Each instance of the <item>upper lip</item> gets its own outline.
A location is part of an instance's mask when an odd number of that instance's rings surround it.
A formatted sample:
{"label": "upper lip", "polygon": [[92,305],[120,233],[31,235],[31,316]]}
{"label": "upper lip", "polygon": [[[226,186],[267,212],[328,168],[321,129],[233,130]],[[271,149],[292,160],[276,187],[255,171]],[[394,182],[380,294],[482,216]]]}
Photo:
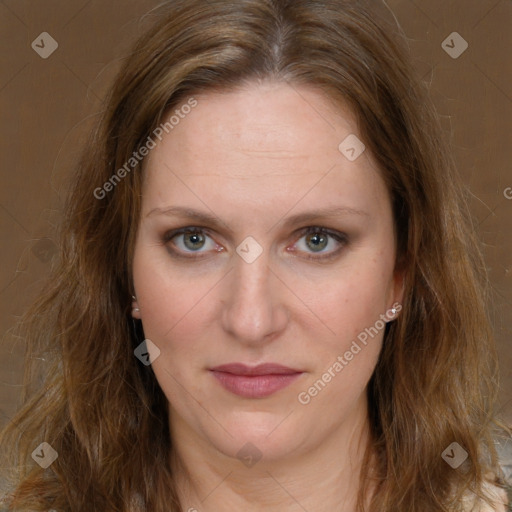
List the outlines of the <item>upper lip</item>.
{"label": "upper lip", "polygon": [[242,363],[229,363],[211,368],[212,371],[216,371],[238,375],[284,375],[289,374],[302,373],[301,370],[291,368],[275,363],[265,363],[254,366],[249,366]]}

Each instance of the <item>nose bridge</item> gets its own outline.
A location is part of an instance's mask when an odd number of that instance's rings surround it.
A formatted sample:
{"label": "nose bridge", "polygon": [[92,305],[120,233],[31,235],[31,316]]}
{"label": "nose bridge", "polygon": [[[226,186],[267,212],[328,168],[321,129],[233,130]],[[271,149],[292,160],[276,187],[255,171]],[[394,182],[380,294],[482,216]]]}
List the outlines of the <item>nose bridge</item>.
{"label": "nose bridge", "polygon": [[249,263],[242,258],[238,258],[235,264],[235,268],[233,274],[236,289],[235,293],[239,293],[243,297],[254,299],[264,298],[265,295],[267,300],[271,298],[268,296],[269,290],[269,278],[270,272],[268,268],[268,259],[267,255],[263,254],[254,261]]}
{"label": "nose bridge", "polygon": [[286,320],[286,314],[281,303],[276,286],[272,281],[272,273],[268,267],[269,263],[268,251],[259,250],[249,241],[246,246],[243,242],[237,249],[238,254],[234,261],[234,268],[228,283],[227,298],[223,315],[224,328],[240,341],[248,343],[253,342],[257,343],[262,341],[270,335],[282,329]]}

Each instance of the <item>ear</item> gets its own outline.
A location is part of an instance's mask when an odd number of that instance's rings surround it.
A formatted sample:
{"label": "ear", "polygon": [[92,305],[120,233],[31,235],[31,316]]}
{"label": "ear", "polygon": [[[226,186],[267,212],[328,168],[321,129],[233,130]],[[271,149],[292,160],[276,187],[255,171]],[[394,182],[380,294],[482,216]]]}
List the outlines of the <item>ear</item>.
{"label": "ear", "polygon": [[132,296],[132,306],[131,313],[133,318],[137,319],[141,320],[140,309],[138,302],[135,296]]}

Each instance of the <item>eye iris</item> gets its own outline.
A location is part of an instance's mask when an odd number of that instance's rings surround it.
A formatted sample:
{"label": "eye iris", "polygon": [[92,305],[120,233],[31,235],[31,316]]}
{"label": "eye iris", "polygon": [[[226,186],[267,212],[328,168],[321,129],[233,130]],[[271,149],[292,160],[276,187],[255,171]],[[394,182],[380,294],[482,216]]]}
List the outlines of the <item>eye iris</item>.
{"label": "eye iris", "polygon": [[319,251],[325,248],[327,244],[328,241],[326,236],[320,233],[313,233],[315,234],[310,234],[306,236],[306,244],[307,242],[308,246],[311,241],[313,243],[313,247],[312,247],[314,251]]}
{"label": "eye iris", "polygon": [[[188,232],[184,234],[184,242],[188,249],[195,250],[199,249],[203,247],[205,241],[205,237],[201,234],[197,232]],[[190,240],[191,244],[188,243]]]}

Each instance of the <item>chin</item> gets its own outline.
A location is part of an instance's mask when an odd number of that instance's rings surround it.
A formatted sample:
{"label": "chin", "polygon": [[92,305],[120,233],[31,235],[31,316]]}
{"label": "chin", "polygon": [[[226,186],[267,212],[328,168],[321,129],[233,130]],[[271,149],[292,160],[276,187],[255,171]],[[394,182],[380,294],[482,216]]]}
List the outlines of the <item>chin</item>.
{"label": "chin", "polygon": [[221,437],[210,438],[210,442],[220,451],[228,456],[242,460],[246,456],[256,458],[262,457],[262,462],[271,462],[283,459],[299,448],[304,446],[309,437],[304,425],[297,425],[292,418],[293,414],[286,418],[286,414],[276,415],[263,412],[254,412],[252,413],[238,413],[236,417],[222,424],[231,435],[224,433]]}

